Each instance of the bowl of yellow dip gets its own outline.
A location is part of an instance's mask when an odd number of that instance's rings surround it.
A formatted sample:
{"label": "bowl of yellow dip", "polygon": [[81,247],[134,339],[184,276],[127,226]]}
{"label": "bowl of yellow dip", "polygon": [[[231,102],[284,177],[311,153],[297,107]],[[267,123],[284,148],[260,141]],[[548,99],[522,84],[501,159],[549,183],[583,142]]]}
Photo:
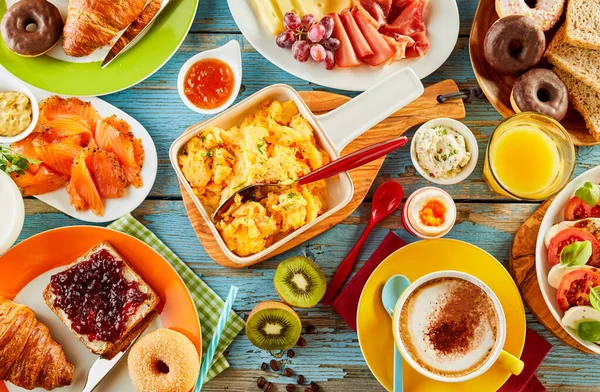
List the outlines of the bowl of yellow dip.
{"label": "bowl of yellow dip", "polygon": [[5,144],[16,142],[25,138],[33,131],[37,124],[39,112],[37,99],[27,85],[5,71],[0,70],[0,143]]}

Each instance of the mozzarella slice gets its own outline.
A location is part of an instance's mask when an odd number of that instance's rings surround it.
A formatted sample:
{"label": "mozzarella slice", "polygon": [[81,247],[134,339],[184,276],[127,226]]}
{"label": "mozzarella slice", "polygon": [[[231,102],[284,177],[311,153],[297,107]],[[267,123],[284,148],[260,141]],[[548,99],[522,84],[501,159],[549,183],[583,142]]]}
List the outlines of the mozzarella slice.
{"label": "mozzarella slice", "polygon": [[578,306],[570,308],[566,311],[562,319],[562,325],[569,328],[576,330],[579,323],[586,321],[596,321],[600,322],[600,312],[590,306]]}
{"label": "mozzarella slice", "polygon": [[592,266],[586,265],[576,267],[572,268],[566,268],[560,265],[562,264],[557,264],[552,267],[548,274],[548,282],[552,288],[557,289],[563,277],[568,273],[576,270],[583,269],[591,271],[600,274],[600,269]]}
{"label": "mozzarella slice", "polygon": [[551,240],[555,237],[558,233],[567,228],[572,227],[578,222],[576,221],[564,221],[557,224],[556,224],[549,228],[544,237],[544,241],[546,248],[548,248]]}

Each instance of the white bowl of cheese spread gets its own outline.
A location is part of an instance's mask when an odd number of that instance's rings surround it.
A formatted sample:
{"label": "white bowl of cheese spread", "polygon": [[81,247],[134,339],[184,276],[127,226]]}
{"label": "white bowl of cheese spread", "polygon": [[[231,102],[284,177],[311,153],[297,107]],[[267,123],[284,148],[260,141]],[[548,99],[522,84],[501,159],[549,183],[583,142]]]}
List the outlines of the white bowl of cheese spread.
{"label": "white bowl of cheese spread", "polygon": [[478,160],[478,145],[475,137],[468,127],[456,120],[448,118],[438,118],[425,123],[417,130],[412,140],[410,152],[413,165],[420,174],[431,182],[442,185],[456,184],[464,180],[473,172]]}

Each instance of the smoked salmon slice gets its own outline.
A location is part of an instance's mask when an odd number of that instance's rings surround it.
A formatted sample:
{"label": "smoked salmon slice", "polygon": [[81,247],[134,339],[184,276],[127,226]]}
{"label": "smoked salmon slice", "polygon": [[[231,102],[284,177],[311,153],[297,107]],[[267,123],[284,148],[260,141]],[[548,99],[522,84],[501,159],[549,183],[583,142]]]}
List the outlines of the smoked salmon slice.
{"label": "smoked salmon slice", "polygon": [[373,51],[367,42],[361,31],[357,25],[352,15],[349,11],[345,11],[340,14],[340,18],[344,27],[344,29],[347,33],[354,51],[358,58],[363,60],[374,55]]}
{"label": "smoked salmon slice", "polygon": [[123,122],[118,121],[114,118],[110,118],[103,120],[99,120],[96,128],[95,139],[99,147],[103,150],[116,154],[125,173],[128,182],[135,187],[139,187],[143,186],[140,174],[141,170],[141,163],[143,160],[143,149],[140,141],[135,139],[127,127],[124,127]]}
{"label": "smoked salmon slice", "polygon": [[128,184],[124,171],[120,164],[117,156],[113,153],[97,149],[86,158],[86,163],[91,174],[95,185],[101,197],[108,198],[119,198],[123,196],[124,191]]}
{"label": "smoked salmon slice", "polygon": [[56,172],[52,170],[44,164],[40,164],[37,171],[34,173],[28,171],[21,175],[14,173],[10,174],[16,184],[21,190],[25,196],[29,196],[38,195],[54,191],[64,186],[69,180],[68,176]]}
{"label": "smoked salmon slice", "polygon": [[383,36],[365,17],[359,10],[355,10],[352,14],[360,30],[374,53],[374,55],[363,59],[363,61],[370,65],[377,66],[387,61],[396,54],[395,48],[392,48]]}
{"label": "smoked salmon slice", "polygon": [[84,102],[77,98],[62,98],[58,96],[53,96],[40,103],[40,113],[46,120],[51,121],[63,119],[67,119],[79,122],[80,123],[93,133],[97,122],[100,117],[98,113],[89,102]]}
{"label": "smoked salmon slice", "polygon": [[71,167],[75,158],[83,148],[80,145],[71,139],[63,137],[58,141],[53,139],[51,135],[47,133],[42,133],[32,141],[33,148],[42,161],[53,170],[64,175],[69,176],[71,175]]}
{"label": "smoked salmon slice", "polygon": [[80,211],[84,210],[89,208],[93,213],[99,216],[104,216],[104,207],[101,196],[97,189],[87,165],[86,160],[90,152],[90,148],[85,148],[76,157],[71,170],[71,179],[67,190],[70,196],[71,204]]}
{"label": "smoked salmon slice", "polygon": [[346,32],[338,14],[334,13],[330,14],[334,21],[334,28],[332,36],[340,41],[340,47],[335,53],[335,61],[337,66],[342,68],[345,67],[352,67],[361,65],[362,63],[355,52],[347,32]]}

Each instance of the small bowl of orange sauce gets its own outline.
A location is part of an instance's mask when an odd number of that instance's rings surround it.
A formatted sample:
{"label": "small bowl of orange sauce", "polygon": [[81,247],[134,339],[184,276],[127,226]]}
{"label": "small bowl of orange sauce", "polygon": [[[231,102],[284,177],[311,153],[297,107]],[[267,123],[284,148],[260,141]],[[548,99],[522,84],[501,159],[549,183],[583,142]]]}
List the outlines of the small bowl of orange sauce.
{"label": "small bowl of orange sauce", "polygon": [[426,187],[416,191],[407,199],[402,212],[402,221],[407,231],[411,234],[423,239],[429,239],[440,238],[446,235],[453,227],[455,223],[457,215],[457,211],[456,206],[451,196],[446,192],[441,189],[434,187]]}
{"label": "small bowl of orange sauce", "polygon": [[178,92],[183,102],[191,109],[199,113],[208,115],[218,113],[230,107],[237,97],[241,86],[242,74],[241,50],[238,42],[234,40],[218,48],[202,52],[190,58],[182,67],[178,76]]}

